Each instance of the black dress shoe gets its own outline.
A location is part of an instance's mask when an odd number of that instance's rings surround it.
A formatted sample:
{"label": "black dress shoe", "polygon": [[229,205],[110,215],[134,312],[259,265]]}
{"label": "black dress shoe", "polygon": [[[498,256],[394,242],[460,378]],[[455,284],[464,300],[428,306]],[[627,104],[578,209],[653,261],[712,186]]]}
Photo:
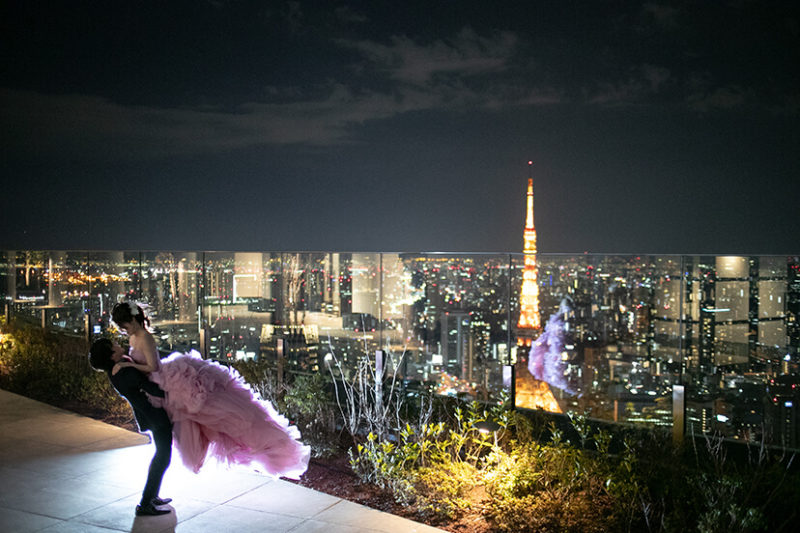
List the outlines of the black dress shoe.
{"label": "black dress shoe", "polygon": [[173,501],[172,498],[166,498],[154,497],[151,501],[154,506],[159,506],[168,504]]}
{"label": "black dress shoe", "polygon": [[157,509],[152,503],[148,505],[137,505],[135,512],[136,516],[156,516],[161,515],[168,514],[172,511],[169,509]]}

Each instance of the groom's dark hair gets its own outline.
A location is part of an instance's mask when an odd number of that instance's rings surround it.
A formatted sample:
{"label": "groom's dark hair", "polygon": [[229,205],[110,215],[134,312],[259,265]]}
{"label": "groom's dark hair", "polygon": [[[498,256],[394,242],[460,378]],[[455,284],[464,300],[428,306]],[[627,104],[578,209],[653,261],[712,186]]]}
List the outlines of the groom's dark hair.
{"label": "groom's dark hair", "polygon": [[89,359],[90,364],[95,370],[102,371],[111,372],[115,363],[111,357],[113,350],[111,339],[101,338],[94,342],[90,348]]}

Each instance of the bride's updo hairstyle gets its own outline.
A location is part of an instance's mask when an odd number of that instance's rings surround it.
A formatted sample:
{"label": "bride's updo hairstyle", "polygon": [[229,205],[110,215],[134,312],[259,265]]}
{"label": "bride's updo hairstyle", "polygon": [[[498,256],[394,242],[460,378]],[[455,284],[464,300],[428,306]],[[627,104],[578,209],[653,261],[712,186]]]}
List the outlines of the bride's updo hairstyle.
{"label": "bride's updo hairstyle", "polygon": [[150,322],[143,312],[142,308],[133,302],[120,302],[113,307],[112,314],[112,320],[118,327],[122,327],[122,324],[129,323],[136,321],[143,327],[149,326]]}

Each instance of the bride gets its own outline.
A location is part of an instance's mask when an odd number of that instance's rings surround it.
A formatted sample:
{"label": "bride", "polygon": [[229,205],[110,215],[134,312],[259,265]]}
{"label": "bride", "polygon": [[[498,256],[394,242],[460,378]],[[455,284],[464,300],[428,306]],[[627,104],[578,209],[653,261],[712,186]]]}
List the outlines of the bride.
{"label": "bride", "polygon": [[150,397],[150,402],[165,409],[173,423],[174,442],[184,464],[195,472],[199,471],[207,457],[214,457],[224,462],[247,465],[253,464],[272,476],[296,479],[306,470],[311,450],[299,441],[300,432],[269,403],[258,398],[235,370],[202,359],[196,351],[186,354],[177,352],[160,361],[154,338],[146,328],[149,322],[140,306],[132,302],[121,302],[112,309],[112,320],[130,336],[130,360],[117,363],[112,372],[128,365],[143,372],[166,392],[165,399]]}

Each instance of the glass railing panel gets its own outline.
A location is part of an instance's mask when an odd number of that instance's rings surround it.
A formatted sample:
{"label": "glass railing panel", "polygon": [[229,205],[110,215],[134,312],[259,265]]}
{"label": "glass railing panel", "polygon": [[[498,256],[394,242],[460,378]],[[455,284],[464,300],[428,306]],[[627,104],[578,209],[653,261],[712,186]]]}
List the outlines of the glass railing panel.
{"label": "glass railing panel", "polygon": [[[518,406],[559,412],[576,411],[597,418],[615,421],[669,426],[672,418],[671,385],[680,381],[681,363],[680,340],[681,258],[677,256],[613,256],[595,255],[561,256],[539,254],[536,259],[540,328],[522,327],[519,317],[526,306],[524,298],[511,309],[517,342],[516,385],[516,402]],[[525,265],[524,257],[513,256],[512,291],[521,290]]]}
{"label": "glass railing panel", "polygon": [[502,378],[503,366],[508,361],[508,254],[383,254],[384,279],[382,292],[383,340],[385,349],[399,360],[398,354],[404,355],[398,370],[411,386],[426,389],[438,394],[485,400],[497,398],[503,388]]}
{"label": "glass railing panel", "polygon": [[[381,338],[383,331],[381,301],[381,255],[376,253],[326,253],[322,254],[298,254],[286,258],[284,265],[287,291],[287,304],[294,309],[302,306],[301,321],[295,314],[294,323],[303,326],[307,343],[310,333],[318,339],[318,368],[325,372],[327,368],[341,368],[346,377],[350,377],[360,361],[367,357],[374,366],[376,351],[382,347]],[[296,296],[298,282],[304,288],[305,300]]]}
{"label": "glass railing panel", "polygon": [[11,251],[7,250],[0,250],[0,318],[0,322],[10,319],[13,303],[13,299],[11,295],[12,276],[13,276],[12,266],[15,260]]}
{"label": "glass railing panel", "polygon": [[5,296],[6,300],[9,304],[9,312],[18,319],[38,324],[42,323],[42,307],[48,305],[48,253],[44,251],[25,251],[14,250],[6,252],[6,263]]}
{"label": "glass railing panel", "polygon": [[86,252],[76,251],[47,251],[47,305],[41,310],[45,315],[45,327],[67,333],[86,336],[88,327],[92,331],[91,316],[89,312],[90,306],[90,290],[92,283],[88,265],[88,257]]}
{"label": "glass railing panel", "polygon": [[423,386],[429,374],[426,370],[427,360],[413,331],[413,311],[415,303],[419,298],[420,292],[414,285],[412,273],[400,254],[386,253],[381,255],[381,297],[380,318],[381,348],[387,355],[387,371],[405,382],[406,387],[411,386],[419,388]]}
{"label": "glass railing panel", "polygon": [[114,305],[121,301],[132,300],[142,303],[140,291],[140,252],[120,251],[93,251],[86,253],[86,277],[88,286],[86,298],[84,302],[84,309],[90,316],[93,332],[104,331],[107,327],[112,326],[111,315]]}
{"label": "glass railing panel", "polygon": [[631,371],[622,387],[620,398],[615,397],[614,421],[661,426],[672,426],[672,386],[680,383],[683,367],[681,318],[685,304],[682,271],[682,260],[680,256],[632,256],[615,259],[616,267],[613,275],[618,276],[608,287],[617,290],[610,303],[614,323],[618,357],[631,365]]}
{"label": "glass railing panel", "polygon": [[[86,286],[85,274],[82,270],[85,266],[85,255],[73,252],[39,251],[0,251],[0,298],[2,298],[2,313],[48,328],[52,328],[71,333],[81,333],[85,331],[80,299],[85,298]],[[83,268],[76,264],[74,260],[76,254],[82,261]],[[77,310],[73,309],[75,302],[79,303]]]}
{"label": "glass railing panel", "polygon": [[268,347],[283,371],[298,372],[320,372],[323,353],[327,337],[341,328],[341,314],[351,306],[352,293],[342,288],[351,286],[341,276],[350,254],[323,253],[284,253],[280,255],[280,272],[279,283],[281,297],[279,309],[274,324],[263,331],[262,345]]}
{"label": "glass railing panel", "polygon": [[163,352],[201,350],[201,328],[199,311],[202,274],[202,254],[197,252],[141,252],[138,276],[139,283],[138,296],[140,303],[145,305],[159,349]]}
{"label": "glass railing panel", "polygon": [[800,285],[798,281],[798,262],[796,257],[741,256],[695,256],[684,258],[686,266],[686,289],[693,303],[692,312],[685,317],[684,350],[687,362],[685,380],[687,388],[687,432],[697,434],[716,432],[733,439],[754,442],[764,439],[769,443],[796,448],[800,445],[796,417],[796,406],[800,400],[800,383],[797,354],[798,348],[797,320],[800,298]]}
{"label": "glass railing panel", "polygon": [[[560,413],[575,407],[567,405],[575,394],[575,384],[569,384],[577,379],[577,374],[574,369],[578,362],[573,355],[571,368],[564,354],[570,350],[571,343],[566,334],[569,323],[572,295],[582,287],[590,259],[584,256],[575,257],[513,254],[511,258],[511,295],[510,299],[511,335],[514,345],[512,352],[515,374],[515,404],[520,408],[537,409]],[[547,350],[533,352],[537,340],[544,335],[548,322],[552,336],[552,355],[545,356]],[[546,348],[550,346],[543,337],[540,343]],[[523,297],[523,283],[527,280],[525,292],[528,296]]]}
{"label": "glass railing panel", "polygon": [[202,315],[201,320],[204,327],[205,353],[207,357],[225,362],[246,359],[258,359],[262,354],[262,348],[269,326],[280,323],[281,297],[280,254],[256,252],[205,252],[203,263]]}

